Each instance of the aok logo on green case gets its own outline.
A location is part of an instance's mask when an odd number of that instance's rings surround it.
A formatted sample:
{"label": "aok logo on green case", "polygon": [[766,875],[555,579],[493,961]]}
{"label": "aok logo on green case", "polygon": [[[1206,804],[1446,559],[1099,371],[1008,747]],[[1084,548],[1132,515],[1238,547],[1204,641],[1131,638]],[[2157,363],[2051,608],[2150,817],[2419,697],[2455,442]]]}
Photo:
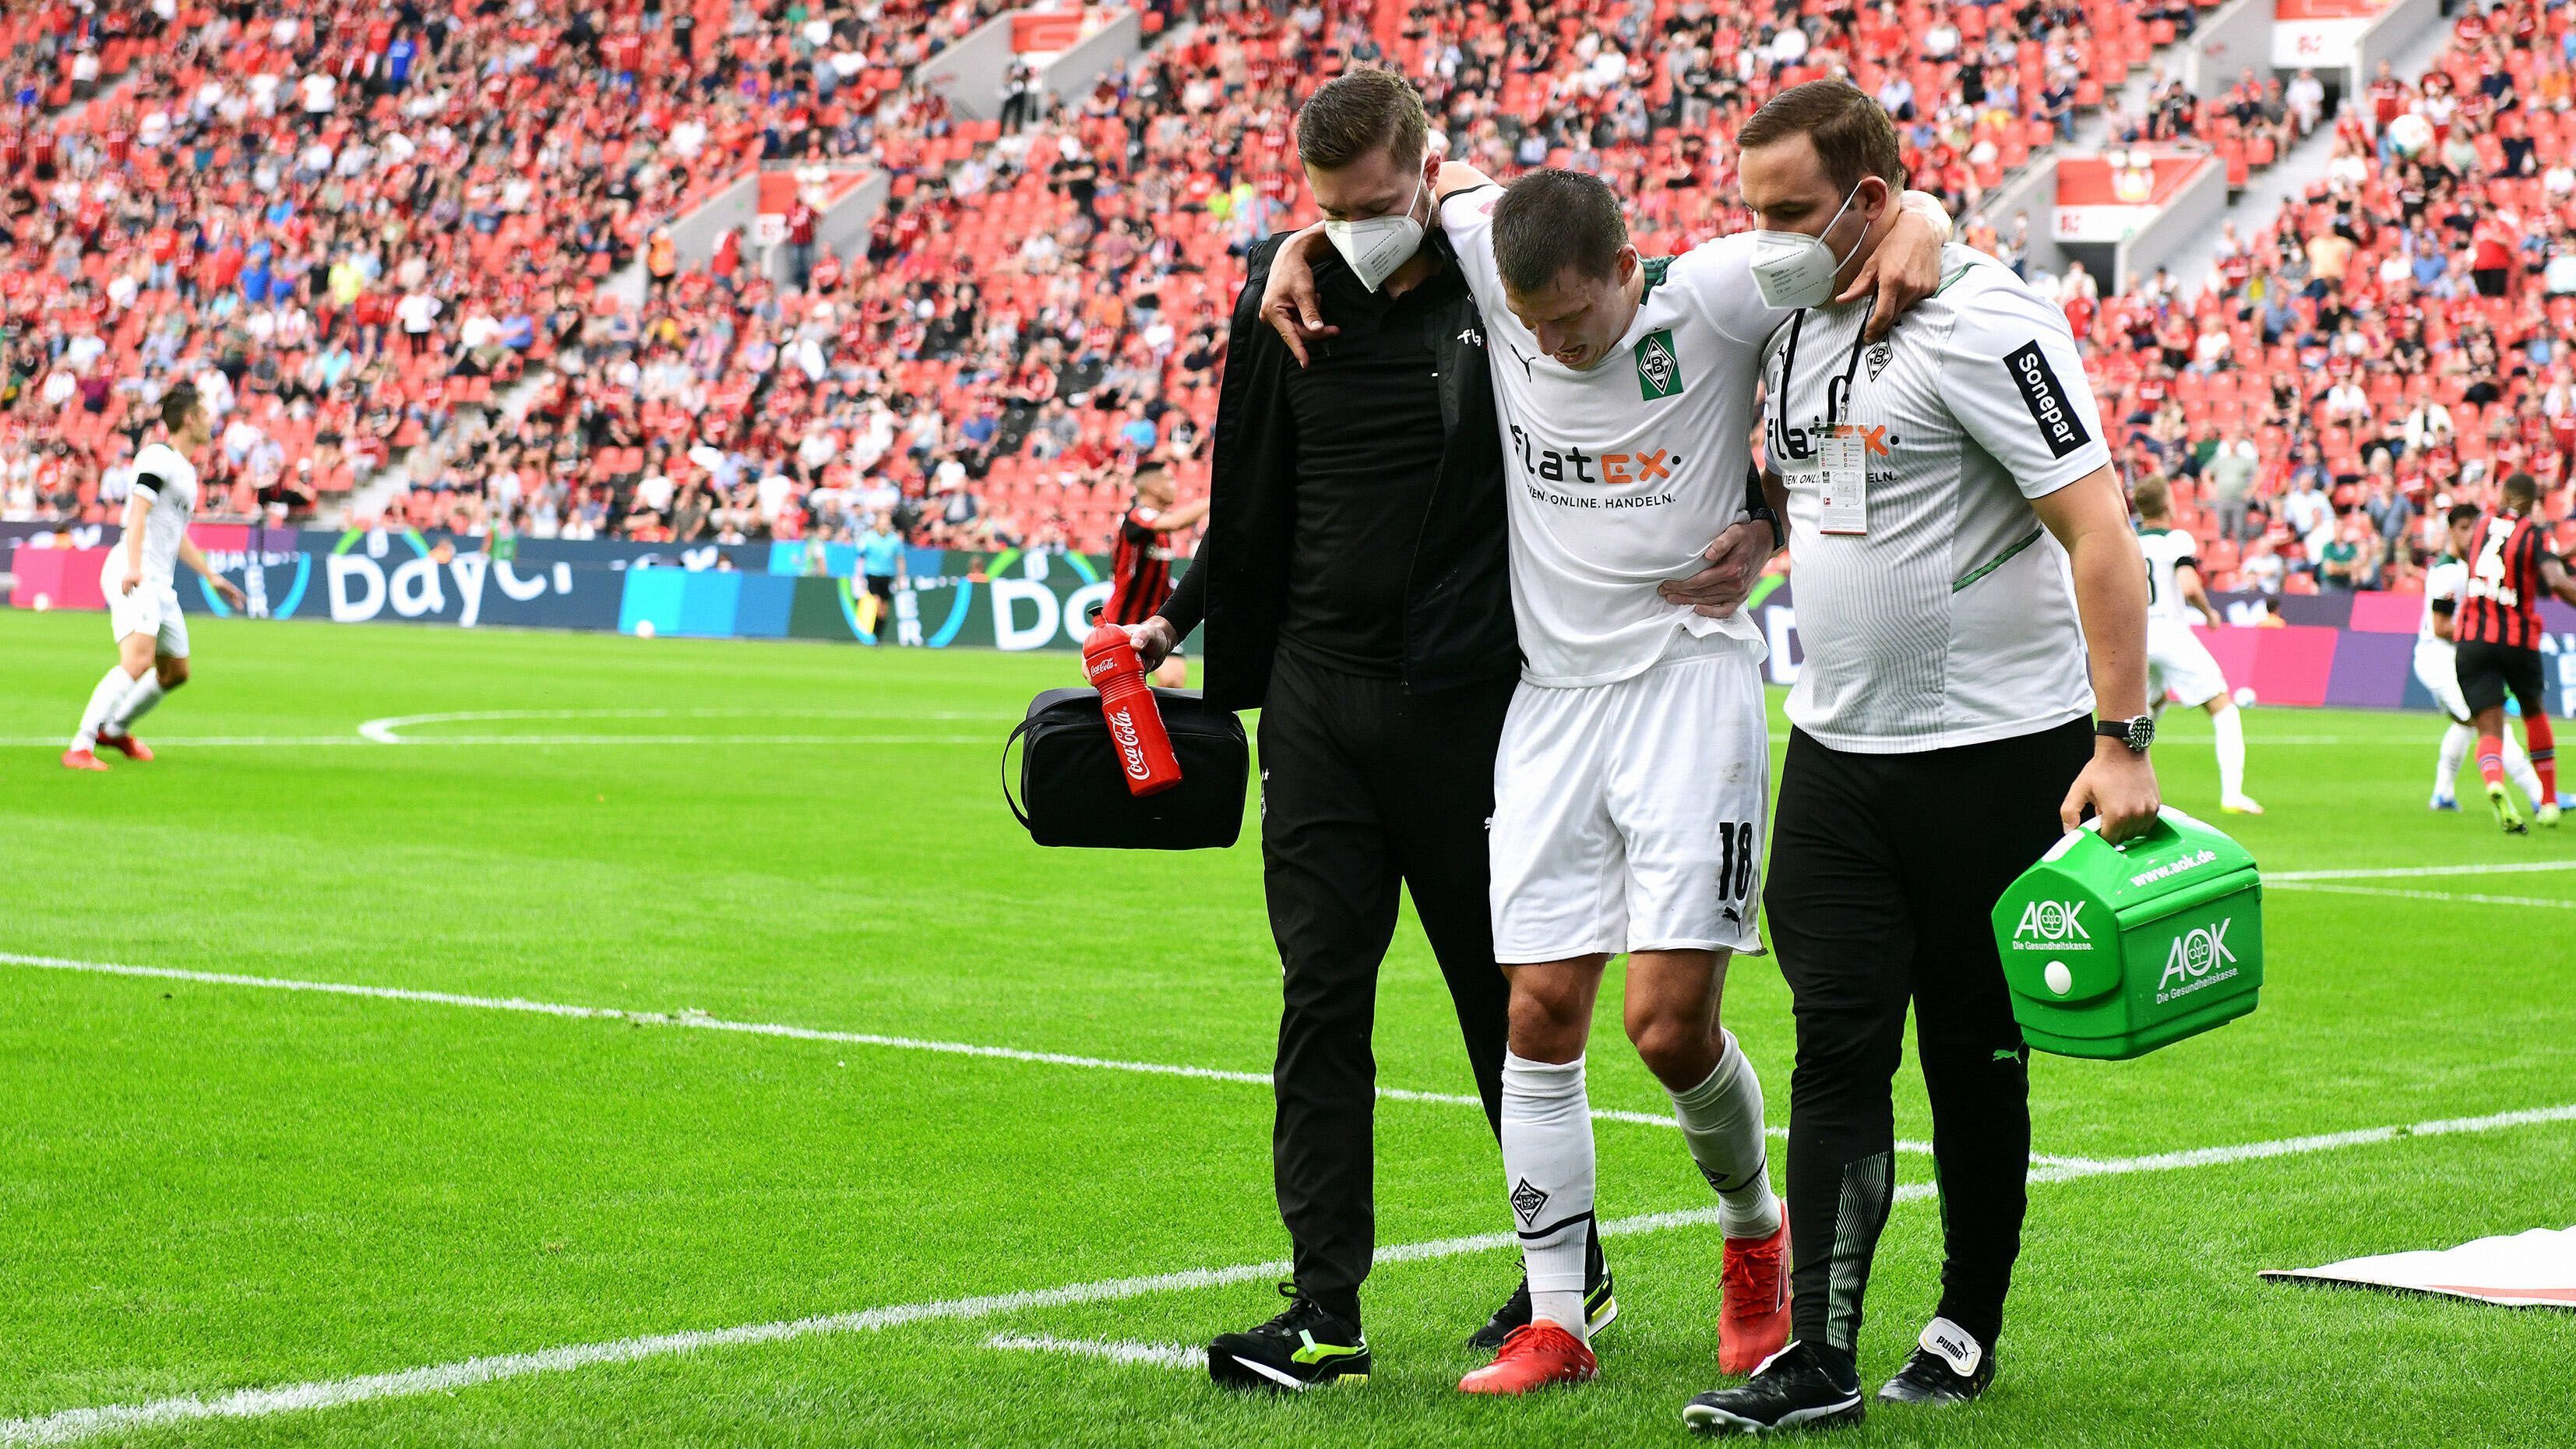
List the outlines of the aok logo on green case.
{"label": "aok logo on green case", "polygon": [[2062,902],[2053,900],[2038,900],[2026,905],[2014,932],[2016,949],[2091,951],[2089,932],[2080,921],[2081,913],[2089,901]]}
{"label": "aok logo on green case", "polygon": [[2226,936],[2233,922],[2231,917],[2223,917],[2211,924],[2195,927],[2173,939],[2155,997],[2159,1004],[2186,995],[2204,986],[2236,976],[2236,954],[2226,945]]}
{"label": "aok logo on green case", "polygon": [[1681,394],[1685,385],[1670,329],[1657,329],[1639,341],[1634,348],[1635,365],[1643,400],[1657,400]]}

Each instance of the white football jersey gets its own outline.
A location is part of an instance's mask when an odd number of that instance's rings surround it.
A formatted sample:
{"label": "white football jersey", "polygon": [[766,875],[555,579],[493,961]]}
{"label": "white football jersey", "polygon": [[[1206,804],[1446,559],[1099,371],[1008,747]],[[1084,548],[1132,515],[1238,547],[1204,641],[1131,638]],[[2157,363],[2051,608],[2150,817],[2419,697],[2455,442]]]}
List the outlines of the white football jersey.
{"label": "white football jersey", "polygon": [[1506,305],[1491,239],[1491,213],[1503,191],[1485,186],[1451,196],[1440,219],[1482,313],[1506,461],[1511,585],[1526,682],[1555,688],[1605,683],[1637,675],[1661,661],[1684,632],[1762,658],[1761,631],[1741,612],[1719,621],[1659,598],[1656,585],[1699,572],[1702,551],[1744,508],[1761,348],[1771,329],[1787,315],[1763,304],[1752,276],[1750,235],[1721,238],[1675,258],[1650,260],[1637,315],[1608,358],[1587,371],[1572,370],[1547,357]]}
{"label": "white football jersey", "polygon": [[[145,444],[133,461],[132,497],[148,499],[151,507],[144,523],[143,574],[145,585],[171,585],[181,549],[199,500],[199,472],[186,456],[165,442]],[[124,570],[124,549],[112,549],[103,574],[113,589]]]}
{"label": "white football jersey", "polygon": [[[1860,343],[1867,302],[1811,309],[1765,349],[1766,455],[1788,487],[1795,618],[1804,653],[1786,708],[1791,721],[1829,748],[1860,753],[1915,753],[2037,733],[2089,713],[2093,699],[2066,551],[2043,526],[2031,502],[2110,464],[2099,415],[2064,314],[1990,256],[1956,244],[1943,252],[1943,283],[1877,344]],[[1861,529],[1840,516],[1826,533],[1819,441],[1829,435],[1859,445],[1866,480]],[[1839,400],[1829,433],[1828,394]]]}
{"label": "white football jersey", "polygon": [[2167,622],[2186,626],[2205,621],[2196,609],[2190,607],[2176,578],[2178,565],[2196,562],[2197,540],[2185,530],[2147,528],[2140,531],[2140,545],[2146,561],[2150,594],[2149,611],[2150,622]]}
{"label": "white football jersey", "polygon": [[2420,619],[2416,650],[2419,657],[2433,652],[2449,658],[2454,652],[2454,642],[2436,635],[2433,625],[2434,617],[2433,604],[2439,600],[2450,600],[2455,608],[2465,592],[2469,575],[2468,564],[2462,560],[2446,558],[2426,571],[2424,591],[2425,608]]}

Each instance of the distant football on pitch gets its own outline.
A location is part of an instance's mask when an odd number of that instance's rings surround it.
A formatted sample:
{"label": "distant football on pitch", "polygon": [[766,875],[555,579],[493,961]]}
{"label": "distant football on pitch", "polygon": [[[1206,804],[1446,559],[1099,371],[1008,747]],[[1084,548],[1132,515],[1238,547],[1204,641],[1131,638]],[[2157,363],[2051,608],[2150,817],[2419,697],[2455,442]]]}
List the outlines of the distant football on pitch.
{"label": "distant football on pitch", "polygon": [[32,608],[38,612],[44,612],[49,610],[52,602],[49,594],[37,593],[32,600]]}
{"label": "distant football on pitch", "polygon": [[652,639],[656,632],[653,623],[648,619],[637,621],[634,630],[636,637],[646,639]]}
{"label": "distant football on pitch", "polygon": [[2241,708],[2251,708],[2257,703],[2257,696],[2255,690],[2249,686],[2238,687],[2234,693],[2233,698],[2235,704]]}

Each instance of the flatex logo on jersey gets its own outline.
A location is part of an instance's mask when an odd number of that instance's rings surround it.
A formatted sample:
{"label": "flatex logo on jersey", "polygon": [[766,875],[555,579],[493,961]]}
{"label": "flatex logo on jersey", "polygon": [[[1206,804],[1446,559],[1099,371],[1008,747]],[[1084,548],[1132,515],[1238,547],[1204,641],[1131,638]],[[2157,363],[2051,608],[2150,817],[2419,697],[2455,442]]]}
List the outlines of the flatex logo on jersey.
{"label": "flatex logo on jersey", "polygon": [[1639,341],[1633,349],[1635,366],[1642,400],[1653,401],[1676,396],[1683,392],[1685,385],[1671,330],[1667,328],[1655,330]]}
{"label": "flatex logo on jersey", "polygon": [[2080,921],[2081,913],[2090,902],[2039,900],[2026,905],[2014,932],[2014,949],[2041,951],[2089,951],[2093,949],[2088,928]]}
{"label": "flatex logo on jersey", "polygon": [[2156,1004],[2167,1003],[2237,976],[2236,956],[2225,942],[2233,917],[2224,917],[2208,925],[2195,927],[2173,939],[2155,997]]}
{"label": "flatex logo on jersey", "polygon": [[[1677,501],[1671,489],[1681,457],[1667,448],[1641,447],[1634,451],[1588,453],[1579,446],[1554,447],[1515,424],[1510,426],[1514,455],[1529,476],[1538,481],[1529,487],[1532,499],[1570,509],[1609,511],[1663,506]],[[1569,484],[1592,488],[1632,488],[1662,486],[1666,491],[1615,493],[1575,493],[1555,491],[1538,484]]]}
{"label": "flatex logo on jersey", "polygon": [[2047,360],[2038,341],[2034,339],[2004,358],[2004,364],[2039,428],[2041,436],[2055,458],[2064,458],[2091,442],[2089,433],[2067,402],[2065,389]]}

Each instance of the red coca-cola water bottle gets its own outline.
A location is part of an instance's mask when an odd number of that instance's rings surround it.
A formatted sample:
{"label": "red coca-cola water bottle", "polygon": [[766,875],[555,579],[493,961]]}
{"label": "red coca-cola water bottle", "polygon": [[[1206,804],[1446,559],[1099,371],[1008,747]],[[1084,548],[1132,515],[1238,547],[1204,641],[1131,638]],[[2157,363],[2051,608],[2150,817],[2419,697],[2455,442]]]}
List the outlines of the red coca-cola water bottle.
{"label": "red coca-cola water bottle", "polygon": [[1181,781],[1181,773],[1140,658],[1123,627],[1103,621],[1085,640],[1083,654],[1086,675],[1101,696],[1103,711],[1130,793],[1141,798],[1172,788]]}

